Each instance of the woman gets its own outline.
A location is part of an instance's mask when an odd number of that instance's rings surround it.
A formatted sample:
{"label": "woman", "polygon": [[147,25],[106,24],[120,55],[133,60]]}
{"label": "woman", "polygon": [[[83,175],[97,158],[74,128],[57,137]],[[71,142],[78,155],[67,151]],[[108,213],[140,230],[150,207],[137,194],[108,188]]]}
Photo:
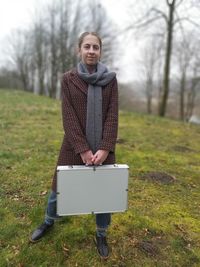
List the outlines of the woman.
{"label": "woman", "polygon": [[[116,75],[114,72],[109,72],[104,64],[100,63],[100,59],[102,50],[102,42],[99,36],[93,32],[85,32],[80,37],[78,43],[80,62],[76,68],[71,70],[63,75],[62,86],[62,114],[64,131],[65,133],[59,156],[57,165],[82,165],[80,164],[92,165],[111,164],[115,163],[115,147],[117,135],[118,121],[118,93]],[[30,238],[30,242],[38,242],[53,225],[56,218],[56,171],[52,183],[52,191],[49,197],[47,209],[44,223],[33,232]],[[96,214],[96,243],[99,254],[103,258],[108,258],[109,252],[106,237],[106,232],[111,220],[111,213]]]}

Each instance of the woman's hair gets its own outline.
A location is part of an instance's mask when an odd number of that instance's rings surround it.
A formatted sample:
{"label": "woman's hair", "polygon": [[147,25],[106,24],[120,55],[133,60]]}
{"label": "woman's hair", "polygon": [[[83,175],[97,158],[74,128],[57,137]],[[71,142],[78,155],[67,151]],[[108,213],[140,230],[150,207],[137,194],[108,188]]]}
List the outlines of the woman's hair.
{"label": "woman's hair", "polygon": [[83,32],[80,36],[78,40],[78,46],[80,49],[82,44],[84,40],[84,39],[87,35],[91,35],[95,36],[98,40],[100,45],[100,50],[102,47],[102,41],[99,35],[95,32]]}

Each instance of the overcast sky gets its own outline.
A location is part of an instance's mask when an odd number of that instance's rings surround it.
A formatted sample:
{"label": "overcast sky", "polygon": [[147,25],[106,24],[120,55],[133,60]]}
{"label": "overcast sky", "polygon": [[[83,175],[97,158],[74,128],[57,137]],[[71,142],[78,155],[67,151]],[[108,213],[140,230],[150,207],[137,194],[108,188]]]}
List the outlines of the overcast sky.
{"label": "overcast sky", "polygon": [[[20,28],[27,28],[33,19],[34,15],[36,9],[47,3],[52,0],[0,0],[0,67],[4,62],[6,51],[6,42],[7,36],[10,36],[13,29]],[[122,70],[118,73],[118,77],[123,81],[128,81],[133,80],[140,74],[138,70],[138,63],[140,59],[141,54],[138,49],[141,45],[145,43],[144,38],[137,38],[137,41],[133,36],[127,41],[127,34],[125,40],[121,38],[121,45],[117,52],[120,56],[119,69]],[[158,1],[156,0],[143,0],[139,1],[117,0],[100,0],[105,7],[108,13],[108,14],[119,27],[123,27],[129,20],[130,23],[132,13],[133,9],[129,10],[127,7],[129,3],[134,3],[134,10],[141,10],[142,6],[150,5],[153,1],[157,5],[157,9],[163,6],[166,8],[166,4],[165,0]],[[195,14],[193,9],[191,14],[186,14],[190,8],[186,6],[192,1],[185,0],[181,6],[183,6],[183,16],[187,15],[195,20],[199,19],[199,12]],[[141,35],[145,33],[141,30]]]}
{"label": "overcast sky", "polygon": [[[18,27],[22,27],[31,22],[31,21],[34,11],[37,7],[49,2],[51,1],[49,0],[0,0],[0,35],[1,38],[7,34],[10,30],[15,28]],[[116,0],[101,0],[102,4],[107,8],[108,12],[115,21],[120,24],[121,21],[123,21],[123,17],[125,18],[126,14],[126,10],[125,8],[124,1],[122,0],[118,0],[116,3]],[[119,23],[119,18],[120,18],[120,22]]]}
{"label": "overcast sky", "polygon": [[[1,9],[0,14],[0,66],[4,64],[4,62],[6,51],[6,44],[7,36],[10,36],[13,29],[20,28],[26,28],[30,24],[33,17],[34,12],[37,7],[50,1],[48,0],[0,0],[0,5]],[[106,8],[109,15],[115,22],[119,27],[123,25],[126,21],[127,17],[126,1],[122,0],[101,0],[102,3]],[[124,52],[120,51],[122,55],[122,59],[120,63],[124,70],[119,73],[121,79],[126,81],[132,79],[131,75],[132,71],[131,68],[128,68],[130,57],[130,51],[127,56],[127,48]],[[126,69],[130,72],[126,71]]]}

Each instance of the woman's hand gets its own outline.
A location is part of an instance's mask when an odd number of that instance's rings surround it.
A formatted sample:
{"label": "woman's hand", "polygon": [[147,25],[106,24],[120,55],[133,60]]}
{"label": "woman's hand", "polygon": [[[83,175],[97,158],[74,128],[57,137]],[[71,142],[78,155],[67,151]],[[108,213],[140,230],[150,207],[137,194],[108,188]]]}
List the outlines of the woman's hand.
{"label": "woman's hand", "polygon": [[94,155],[93,154],[91,150],[90,150],[80,153],[80,155],[82,159],[83,163],[85,163],[87,165],[93,165],[93,164],[92,160]]}
{"label": "woman's hand", "polygon": [[92,159],[92,163],[95,165],[101,165],[106,159],[109,153],[109,151],[105,150],[99,150],[93,155]]}

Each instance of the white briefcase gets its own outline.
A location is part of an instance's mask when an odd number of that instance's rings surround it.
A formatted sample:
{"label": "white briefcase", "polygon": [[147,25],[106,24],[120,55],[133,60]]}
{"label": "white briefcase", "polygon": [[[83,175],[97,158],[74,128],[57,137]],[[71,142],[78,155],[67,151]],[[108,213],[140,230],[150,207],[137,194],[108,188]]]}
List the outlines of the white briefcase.
{"label": "white briefcase", "polygon": [[91,166],[78,165],[68,166],[57,166],[57,213],[59,216],[98,213],[104,213],[123,212],[127,210],[128,180],[128,165],[115,164],[113,165]]}

